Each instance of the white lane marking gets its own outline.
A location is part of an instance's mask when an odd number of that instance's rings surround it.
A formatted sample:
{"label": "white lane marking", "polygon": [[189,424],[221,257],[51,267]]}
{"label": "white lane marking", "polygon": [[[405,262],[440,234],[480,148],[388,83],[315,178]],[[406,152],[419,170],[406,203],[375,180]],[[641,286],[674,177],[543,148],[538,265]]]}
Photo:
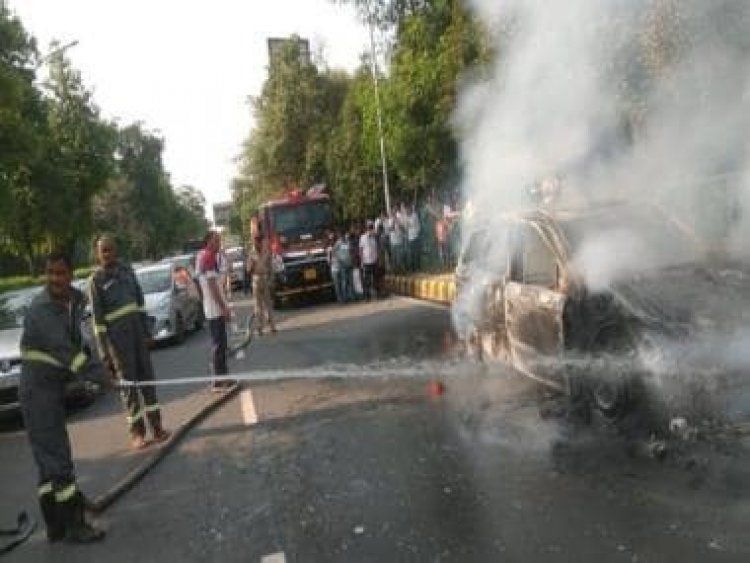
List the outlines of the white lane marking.
{"label": "white lane marking", "polygon": [[284,552],[279,552],[264,556],[261,559],[261,563],[286,563],[286,560]]}
{"label": "white lane marking", "polygon": [[243,420],[246,425],[253,425],[258,422],[258,418],[251,389],[245,389],[240,394],[240,401]]}

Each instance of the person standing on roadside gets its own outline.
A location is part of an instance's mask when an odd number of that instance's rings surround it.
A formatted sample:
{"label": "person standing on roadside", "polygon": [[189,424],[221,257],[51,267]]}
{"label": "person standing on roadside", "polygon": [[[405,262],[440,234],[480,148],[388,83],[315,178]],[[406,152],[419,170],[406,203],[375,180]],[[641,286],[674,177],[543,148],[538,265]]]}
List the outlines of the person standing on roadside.
{"label": "person standing on roadside", "polygon": [[343,282],[342,270],[339,257],[338,250],[341,244],[342,237],[340,232],[336,231],[331,238],[331,243],[328,249],[328,259],[332,281],[334,286],[335,296],[338,303],[344,303]]}
{"label": "person standing on roadside", "polygon": [[[94,334],[102,360],[117,379],[148,383],[155,379],[148,346],[151,339],[150,329],[144,307],[144,299],[141,287],[131,266],[118,259],[116,244],[112,238],[104,234],[97,239],[96,248],[98,266],[92,275],[89,284],[90,300],[93,314]],[[142,386],[128,386],[122,388],[122,398],[126,409],[131,438],[131,444],[134,449],[141,449],[148,444],[146,440],[147,420],[151,428],[154,441],[163,442],[171,435],[162,425],[161,414],[155,388],[149,384]]]}
{"label": "person standing on roadside", "polygon": [[402,215],[398,208],[394,207],[388,221],[388,232],[392,271],[395,273],[401,273],[404,265],[404,230],[402,220]]}
{"label": "person standing on roadside", "polygon": [[46,535],[49,542],[64,540],[73,543],[91,543],[103,539],[106,533],[87,522],[84,511],[85,500],[77,485],[66,422],[65,390],[67,381],[81,372],[89,359],[89,354],[84,349],[80,327],[84,309],[84,298],[81,292],[71,287],[72,267],[70,259],[62,253],[53,252],[46,259],[46,287],[32,302],[24,318],[21,340],[21,376],[19,386],[19,398],[25,426],[38,472],[38,499],[46,528]]}
{"label": "person standing on roadside", "polygon": [[409,206],[406,215],[406,222],[408,253],[408,268],[411,272],[415,272],[419,270],[421,266],[421,224],[415,206]]}
{"label": "person standing on roadside", "polygon": [[[197,256],[197,273],[203,296],[204,315],[208,323],[211,340],[211,369],[214,376],[223,376],[228,373],[227,358],[227,322],[231,314],[228,304],[221,286],[221,275],[219,263],[219,255],[221,248],[221,238],[219,233],[215,231],[209,231],[204,238],[204,247]],[[221,390],[234,385],[230,380],[222,382],[214,382],[212,386],[214,390]]]}
{"label": "person standing on roadside", "polygon": [[270,251],[262,234],[257,234],[254,239],[254,246],[249,257],[248,268],[252,279],[256,321],[258,325],[258,334],[263,335],[264,328],[267,323],[271,332],[276,334],[276,329],[272,312],[271,286],[272,264]]}
{"label": "person standing on roadside", "polygon": [[378,242],[375,234],[373,222],[368,221],[366,227],[366,231],[361,235],[359,244],[362,263],[362,277],[363,293],[367,301],[371,299],[374,293],[375,273],[378,257]]}

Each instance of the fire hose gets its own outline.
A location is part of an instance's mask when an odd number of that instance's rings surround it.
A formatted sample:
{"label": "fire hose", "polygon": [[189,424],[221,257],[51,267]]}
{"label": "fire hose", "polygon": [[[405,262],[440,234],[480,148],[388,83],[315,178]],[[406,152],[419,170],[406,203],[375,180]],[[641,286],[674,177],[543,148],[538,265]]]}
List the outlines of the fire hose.
{"label": "fire hose", "polygon": [[[222,394],[216,397],[196,412],[187,420],[174,430],[169,439],[107,491],[93,500],[86,503],[89,511],[96,513],[101,513],[135,485],[171,451],[187,433],[213,412],[237,395],[241,388],[234,377],[200,377],[201,382],[210,381],[234,381],[232,386],[222,390]],[[227,351],[228,355],[236,355],[249,346],[252,339],[252,328],[255,315],[251,313],[242,329],[233,331],[241,336],[241,340]],[[162,384],[166,382],[149,381],[133,381],[121,379],[115,383],[115,387],[123,388]],[[168,380],[176,384],[183,384],[187,381],[197,382],[190,378],[181,378],[179,383],[175,380]]]}

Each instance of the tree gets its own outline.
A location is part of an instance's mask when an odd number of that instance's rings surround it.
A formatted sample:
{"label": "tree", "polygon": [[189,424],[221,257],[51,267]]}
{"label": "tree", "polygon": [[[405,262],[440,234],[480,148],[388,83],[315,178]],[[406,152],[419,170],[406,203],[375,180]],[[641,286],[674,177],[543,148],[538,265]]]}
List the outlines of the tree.
{"label": "tree", "polygon": [[164,145],[163,139],[144,129],[141,123],[134,123],[123,128],[118,132],[116,173],[109,181],[106,190],[96,198],[94,206],[95,223],[98,230],[111,233],[124,253],[132,260],[150,258],[155,259],[181,247],[185,241],[202,236],[209,225],[205,217],[205,198],[199,190],[192,186],[182,186],[174,191],[163,165],[162,156]]}
{"label": "tree", "polygon": [[339,116],[338,124],[333,130],[328,147],[326,165],[328,172],[328,182],[339,217],[343,220],[348,221],[361,218],[366,215],[374,213],[383,208],[383,200],[375,98],[369,65],[365,63],[360,67],[351,80]]}
{"label": "tree", "polygon": [[489,62],[489,38],[461,0],[438,0],[426,4],[419,10],[404,19],[398,35],[388,79],[383,90],[384,109],[388,146],[399,180],[394,195],[408,201],[415,199],[423,187],[456,183],[457,174],[457,144],[451,123],[463,74],[478,65]]}
{"label": "tree", "polygon": [[49,246],[73,250],[77,241],[90,238],[93,228],[92,204],[94,196],[105,188],[113,172],[116,131],[113,125],[103,121],[90,93],[84,86],[79,72],[71,67],[70,62],[61,54],[57,54],[50,63],[50,78],[46,86],[50,94],[48,105],[45,165],[47,169],[38,182],[39,188],[43,193],[45,205],[46,238]]}
{"label": "tree", "polygon": [[263,86],[261,95],[251,101],[256,124],[245,143],[240,158],[239,176],[234,182],[232,188],[234,200],[239,203],[245,213],[275,194],[288,189],[308,186],[314,183],[326,181],[327,170],[325,165],[328,137],[338,118],[339,111],[345,95],[348,77],[340,72],[319,72],[315,66],[300,55],[298,42],[291,40],[285,44],[269,69],[269,76]]}
{"label": "tree", "polygon": [[29,270],[33,270],[35,250],[42,228],[38,211],[40,203],[32,183],[32,177],[43,159],[43,142],[45,115],[45,108],[39,92],[34,86],[35,74],[34,70],[38,57],[35,41],[25,31],[19,19],[11,14],[4,1],[0,0],[0,215],[3,219],[0,228],[4,246],[12,252],[21,254],[25,257]]}
{"label": "tree", "polygon": [[401,29],[401,24],[410,16],[415,15],[431,3],[430,0],[333,0],[337,3],[342,4],[349,4],[354,6],[360,18],[363,22],[372,24],[383,30],[395,28],[397,30]]}

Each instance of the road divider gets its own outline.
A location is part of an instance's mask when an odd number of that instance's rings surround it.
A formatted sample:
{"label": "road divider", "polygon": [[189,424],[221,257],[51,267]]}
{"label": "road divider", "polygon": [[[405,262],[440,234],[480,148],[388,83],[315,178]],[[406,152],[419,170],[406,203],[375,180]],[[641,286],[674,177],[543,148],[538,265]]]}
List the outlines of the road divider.
{"label": "road divider", "polygon": [[444,304],[449,304],[455,299],[456,291],[454,274],[432,275],[415,274],[413,275],[386,275],[385,280],[386,288],[393,293],[419,299],[431,301]]}

